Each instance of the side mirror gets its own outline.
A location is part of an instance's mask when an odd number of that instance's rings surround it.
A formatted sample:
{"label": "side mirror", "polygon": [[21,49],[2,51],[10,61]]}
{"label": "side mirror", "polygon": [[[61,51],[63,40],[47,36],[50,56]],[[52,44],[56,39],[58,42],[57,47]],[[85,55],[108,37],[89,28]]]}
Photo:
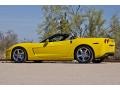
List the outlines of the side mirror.
{"label": "side mirror", "polygon": [[47,39],[44,43],[43,47],[46,47],[49,41],[49,39]]}

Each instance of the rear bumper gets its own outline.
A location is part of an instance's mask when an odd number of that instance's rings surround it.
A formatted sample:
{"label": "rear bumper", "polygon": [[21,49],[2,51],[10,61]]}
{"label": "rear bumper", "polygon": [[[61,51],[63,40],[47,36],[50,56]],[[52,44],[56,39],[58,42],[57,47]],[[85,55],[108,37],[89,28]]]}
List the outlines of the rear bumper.
{"label": "rear bumper", "polygon": [[114,53],[112,52],[108,52],[110,53],[106,53],[102,56],[96,59],[105,58],[109,56],[114,56]]}
{"label": "rear bumper", "polygon": [[107,53],[103,55],[103,57],[112,56],[114,56],[114,53],[112,52],[108,53]]}

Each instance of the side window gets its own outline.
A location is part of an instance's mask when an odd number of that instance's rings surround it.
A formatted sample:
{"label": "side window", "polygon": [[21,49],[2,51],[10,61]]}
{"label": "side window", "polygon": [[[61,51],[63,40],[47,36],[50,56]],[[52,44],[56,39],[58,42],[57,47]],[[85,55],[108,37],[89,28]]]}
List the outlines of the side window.
{"label": "side window", "polygon": [[56,36],[50,39],[48,40],[51,42],[61,41],[64,37],[62,36]]}
{"label": "side window", "polygon": [[40,42],[42,43],[47,41],[45,40],[49,40],[49,42],[51,42],[62,41],[68,38],[70,36],[66,34],[67,35],[63,34],[64,35],[60,34],[56,34],[52,36]]}

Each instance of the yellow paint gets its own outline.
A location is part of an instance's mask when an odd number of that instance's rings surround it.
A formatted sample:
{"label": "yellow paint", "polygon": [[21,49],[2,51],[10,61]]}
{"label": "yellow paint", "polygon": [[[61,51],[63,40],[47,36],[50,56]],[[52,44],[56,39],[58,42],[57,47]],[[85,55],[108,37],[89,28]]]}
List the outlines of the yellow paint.
{"label": "yellow paint", "polygon": [[[39,43],[22,43],[14,45],[8,49],[6,51],[6,59],[11,59],[11,55],[12,49],[19,46],[24,48],[27,51],[28,55],[28,60],[73,60],[74,58],[74,51],[77,46],[81,45],[85,44],[83,45],[87,45],[89,46],[93,49],[95,54],[95,58],[98,58],[102,56],[106,53],[115,53],[115,43],[113,39],[109,39],[110,42],[108,43],[104,43],[104,40],[109,38],[78,38],[71,40],[67,40],[55,42]],[[92,44],[94,43],[99,43],[97,44]]]}

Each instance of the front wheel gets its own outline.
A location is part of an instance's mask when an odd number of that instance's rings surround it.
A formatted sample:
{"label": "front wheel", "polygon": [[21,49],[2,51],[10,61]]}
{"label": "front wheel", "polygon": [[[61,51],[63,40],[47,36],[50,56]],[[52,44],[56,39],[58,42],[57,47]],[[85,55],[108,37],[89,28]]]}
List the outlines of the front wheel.
{"label": "front wheel", "polygon": [[94,53],[92,49],[88,46],[82,45],[84,46],[80,46],[75,50],[75,54],[73,55],[75,55],[75,59],[80,63],[90,63],[90,60],[91,62],[94,58]]}
{"label": "front wheel", "polygon": [[25,49],[20,47],[16,47],[15,50],[14,48],[11,55],[13,56],[11,56],[12,60],[16,63],[21,63],[26,61],[27,59],[27,53]]}
{"label": "front wheel", "polygon": [[34,60],[35,63],[42,63],[44,61],[40,60]]}

